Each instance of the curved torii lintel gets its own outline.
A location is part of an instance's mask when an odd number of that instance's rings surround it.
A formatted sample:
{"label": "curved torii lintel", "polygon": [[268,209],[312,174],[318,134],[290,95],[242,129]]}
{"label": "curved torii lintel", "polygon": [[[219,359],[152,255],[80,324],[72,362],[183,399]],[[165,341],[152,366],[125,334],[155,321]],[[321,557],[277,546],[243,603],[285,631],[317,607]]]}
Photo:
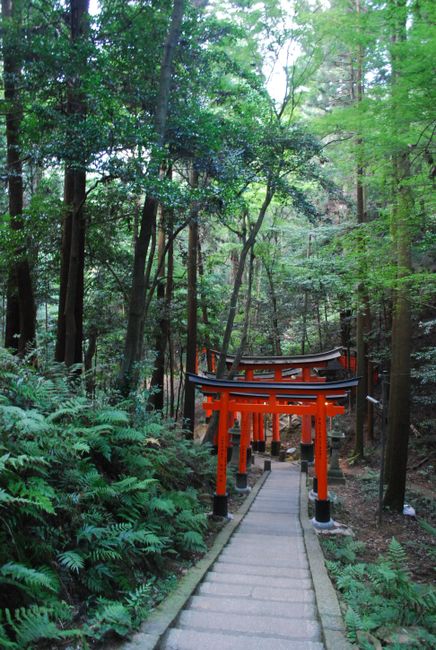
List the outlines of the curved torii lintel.
{"label": "curved torii lintel", "polygon": [[[302,365],[314,367],[323,367],[329,361],[340,358],[343,353],[343,347],[338,347],[328,351],[306,355],[276,356],[242,356],[237,367],[241,369],[248,368],[264,368],[269,369],[282,366],[291,367],[302,367]],[[235,359],[235,355],[226,355],[226,364],[231,365]],[[220,352],[212,349],[209,351],[219,359]]]}
{"label": "curved torii lintel", "polygon": [[317,382],[297,382],[289,383],[283,382],[237,381],[225,379],[216,379],[197,375],[193,373],[187,373],[188,379],[198,387],[214,388],[218,392],[229,392],[233,389],[240,393],[246,393],[263,391],[269,395],[279,393],[284,394],[287,390],[292,394],[296,396],[303,395],[315,396],[320,394],[325,395],[337,391],[346,391],[358,385],[359,381],[359,377],[338,381],[321,383]]}

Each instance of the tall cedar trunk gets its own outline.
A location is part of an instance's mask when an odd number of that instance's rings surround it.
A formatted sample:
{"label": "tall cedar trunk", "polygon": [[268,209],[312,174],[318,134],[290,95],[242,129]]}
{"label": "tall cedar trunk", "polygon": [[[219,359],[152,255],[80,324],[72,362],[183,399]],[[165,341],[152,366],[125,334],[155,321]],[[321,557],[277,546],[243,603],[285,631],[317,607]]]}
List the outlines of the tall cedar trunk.
{"label": "tall cedar trunk", "polygon": [[[145,200],[141,216],[138,236],[135,239],[135,246],[127,326],[124,349],[124,353],[118,378],[118,387],[124,395],[128,395],[131,389],[135,386],[138,375],[136,370],[141,358],[145,303],[147,285],[145,269],[148,249],[153,231],[155,227],[158,203],[155,197],[148,195]],[[155,107],[155,121],[156,143],[159,148],[164,145],[169,100],[172,65],[176,48],[180,36],[184,7],[184,0],[174,0],[170,25],[165,43],[161,67],[158,94]],[[149,172],[151,176],[159,174],[159,163],[152,157],[149,164]]]}
{"label": "tall cedar trunk", "polygon": [[[357,375],[361,378],[356,393],[356,409],[354,455],[359,458],[364,458],[364,429],[366,410],[366,398],[368,387],[367,363],[368,351],[367,337],[368,319],[368,298],[363,279],[360,280],[357,292],[356,339],[356,349]],[[364,224],[367,219],[366,215],[364,189],[363,183],[364,171],[361,163],[363,144],[362,138],[358,137],[357,142],[357,155],[358,159],[356,181],[357,215],[357,224]],[[359,44],[357,59],[357,77],[355,81],[357,93],[356,99],[358,104],[363,100],[363,49]],[[360,241],[359,246],[361,258],[360,267],[361,278],[365,277],[366,271],[366,264],[364,260],[365,252],[364,242]],[[360,0],[356,0],[356,12],[360,15]]]}
{"label": "tall cedar trunk", "polygon": [[158,303],[158,310],[161,315],[157,325],[155,342],[156,356],[154,367],[150,384],[150,395],[147,406],[148,409],[163,410],[164,405],[165,354],[169,337],[170,321],[170,314],[172,294],[172,272],[171,265],[173,264],[172,243],[168,252],[167,276],[165,284],[165,267],[164,263],[165,253],[165,232],[170,229],[172,217],[172,215],[169,216],[165,209],[161,209],[158,227],[158,256],[159,278],[156,291]]}
{"label": "tall cedar trunk", "polygon": [[[301,353],[303,356],[305,353],[305,346],[306,340],[309,346],[310,344],[307,334],[307,321],[309,302],[309,293],[308,289],[305,289],[304,292],[303,321],[302,328]],[[309,233],[308,240],[307,255],[307,259],[309,259],[311,255],[312,249],[312,235]]]}
{"label": "tall cedar trunk", "polygon": [[[221,378],[225,375],[226,369],[226,357],[227,356],[236,313],[239,294],[241,286],[247,255],[254,245],[259,231],[264,220],[266,212],[273,198],[275,191],[275,185],[271,176],[268,180],[265,197],[256,221],[252,227],[249,235],[242,248],[240,256],[239,263],[230,300],[229,310],[218,363],[216,373],[216,378]],[[209,424],[205,435],[203,439],[203,443],[212,443],[215,433],[218,421],[217,412],[214,412]]]}
{"label": "tall cedar trunk", "polygon": [[204,338],[204,343],[206,348],[207,362],[207,366],[208,372],[212,372],[213,365],[211,349],[212,345],[209,332],[209,328],[210,324],[207,304],[207,300],[204,283],[204,268],[200,237],[200,230],[197,244],[198,262],[198,271],[200,282],[200,299],[202,319],[205,331]]}
{"label": "tall cedar trunk", "polygon": [[[22,119],[22,108],[19,93],[21,74],[21,67],[19,43],[21,24],[20,3],[15,0],[2,0],[3,40],[3,69],[4,95],[6,106],[6,133],[8,197],[11,230],[19,233],[24,227],[22,216],[23,208],[23,176],[20,145],[20,131]],[[19,354],[24,354],[28,346],[35,342],[36,310],[29,263],[25,246],[21,244],[15,251],[15,260],[11,265],[8,276],[5,339],[5,346],[18,350]]]}
{"label": "tall cedar trunk", "polygon": [[[64,213],[61,254],[60,286],[57,337],[55,353],[56,360],[69,366],[82,363],[83,317],[84,269],[85,247],[85,224],[84,205],[86,198],[86,177],[84,152],[81,152],[77,160],[69,161],[66,166],[64,181]],[[70,0],[70,35],[72,48],[78,48],[87,30],[89,10],[89,0]],[[81,76],[79,72],[75,79],[69,79],[67,110],[67,114],[73,122],[84,120],[87,111],[86,99],[81,89]]]}
{"label": "tall cedar trunk", "polygon": [[278,303],[275,288],[273,276],[272,269],[271,270],[265,262],[264,266],[267,276],[270,296],[272,309],[272,354],[277,356],[281,356],[281,348],[279,327],[278,320],[278,309],[277,305]]}
{"label": "tall cedar trunk", "polygon": [[[188,249],[187,275],[188,279],[187,304],[187,331],[186,354],[186,375],[190,372],[195,372],[196,366],[197,342],[197,269],[198,219],[199,209],[196,201],[192,209],[189,226]],[[186,378],[185,381],[185,394],[183,414],[184,427],[190,432],[186,436],[192,439],[195,425],[195,385]],[[193,167],[190,172],[190,184],[192,188],[198,188],[198,173]]]}
{"label": "tall cedar trunk", "polygon": [[[393,210],[392,231],[396,254],[397,282],[394,294],[389,407],[388,412],[388,440],[386,460],[386,472],[387,488],[384,500],[385,505],[402,513],[405,493],[410,422],[410,374],[411,338],[412,334],[409,278],[412,272],[411,253],[412,233],[413,196],[410,180],[411,173],[409,155],[407,150],[397,152],[394,157],[395,193],[396,202]],[[397,87],[400,81],[399,54],[395,44],[406,40],[407,6],[405,0],[389,3],[395,23],[393,26],[391,58],[392,68],[392,125],[397,132],[405,128],[404,124],[397,124],[401,99],[397,94]]]}

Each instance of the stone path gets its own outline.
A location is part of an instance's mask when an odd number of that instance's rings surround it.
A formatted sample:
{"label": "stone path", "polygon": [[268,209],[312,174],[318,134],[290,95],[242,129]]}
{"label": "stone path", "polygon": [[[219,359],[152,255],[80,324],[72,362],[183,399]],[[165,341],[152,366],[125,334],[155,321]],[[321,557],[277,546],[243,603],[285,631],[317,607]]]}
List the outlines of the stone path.
{"label": "stone path", "polygon": [[323,650],[324,646],[321,640],[321,629],[317,619],[315,600],[299,517],[299,490],[300,472],[298,467],[284,463],[272,462],[272,471],[253,503],[248,513],[178,619],[177,626],[169,631],[161,647],[166,650]]}

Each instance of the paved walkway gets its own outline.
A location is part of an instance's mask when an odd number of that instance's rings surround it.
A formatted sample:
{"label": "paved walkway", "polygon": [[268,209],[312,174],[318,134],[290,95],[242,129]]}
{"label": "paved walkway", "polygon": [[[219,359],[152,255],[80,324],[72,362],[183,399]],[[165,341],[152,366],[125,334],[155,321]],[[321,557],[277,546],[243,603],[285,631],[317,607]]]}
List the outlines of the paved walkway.
{"label": "paved walkway", "polygon": [[163,650],[324,650],[318,621],[313,590],[299,517],[299,467],[274,461],[271,473],[253,503],[248,513],[180,616],[176,627],[170,630],[162,646]]}

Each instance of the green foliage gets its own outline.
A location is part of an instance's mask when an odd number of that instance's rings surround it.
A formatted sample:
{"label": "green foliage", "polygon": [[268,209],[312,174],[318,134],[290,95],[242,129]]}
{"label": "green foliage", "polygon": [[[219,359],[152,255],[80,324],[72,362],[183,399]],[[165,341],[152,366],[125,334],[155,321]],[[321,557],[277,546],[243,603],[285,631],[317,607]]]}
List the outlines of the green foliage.
{"label": "green foliage", "polygon": [[[433,648],[436,641],[435,629],[436,591],[431,585],[423,585],[412,582],[407,570],[407,559],[405,551],[395,538],[391,540],[386,555],[380,556],[376,564],[356,563],[357,555],[363,549],[360,543],[347,538],[341,542],[327,540],[323,545],[329,556],[336,559],[327,561],[327,566],[346,605],[345,618],[348,638],[362,649],[372,649],[371,639],[377,643],[396,640],[398,648],[407,647]],[[406,639],[406,645],[401,644],[401,639]]]}
{"label": "green foliage", "polygon": [[[0,637],[3,648],[31,648],[41,639],[51,639],[53,643],[69,637],[102,639],[108,633],[127,634],[166,592],[173,579],[165,577],[168,561],[188,559],[191,553],[205,551],[204,536],[207,526],[201,492],[210,490],[212,467],[209,451],[185,440],[177,430],[164,425],[159,417],[137,411],[133,418],[125,408],[103,402],[93,405],[58,378],[59,394],[52,380],[35,372],[2,351],[0,359],[0,424],[3,434],[0,450],[0,564],[1,606]],[[72,629],[72,622],[77,616],[75,601],[85,603],[91,614],[81,629]]]}

